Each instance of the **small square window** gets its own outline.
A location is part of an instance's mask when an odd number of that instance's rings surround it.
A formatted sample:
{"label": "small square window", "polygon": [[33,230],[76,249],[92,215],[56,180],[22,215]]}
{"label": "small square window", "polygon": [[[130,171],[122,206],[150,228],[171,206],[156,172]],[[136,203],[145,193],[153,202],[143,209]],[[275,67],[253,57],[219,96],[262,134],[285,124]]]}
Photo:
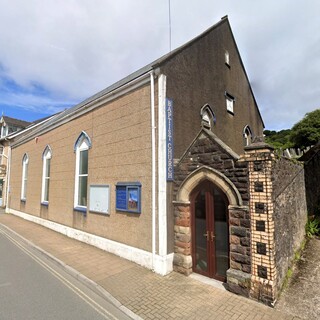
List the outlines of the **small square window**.
{"label": "small square window", "polygon": [[226,103],[227,111],[232,114],[234,114],[234,106],[235,98],[231,95],[229,93],[225,92]]}

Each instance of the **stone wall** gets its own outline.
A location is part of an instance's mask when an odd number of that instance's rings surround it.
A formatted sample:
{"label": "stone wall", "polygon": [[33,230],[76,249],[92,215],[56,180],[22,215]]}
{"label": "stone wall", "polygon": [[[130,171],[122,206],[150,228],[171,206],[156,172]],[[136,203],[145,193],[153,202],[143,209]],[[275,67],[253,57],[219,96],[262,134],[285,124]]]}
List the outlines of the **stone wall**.
{"label": "stone wall", "polygon": [[272,172],[273,193],[272,195],[273,201],[287,188],[294,179],[297,174],[302,170],[303,170],[302,165],[293,160],[283,157],[276,157],[273,163]]}
{"label": "stone wall", "polygon": [[304,238],[306,218],[307,217],[303,166],[283,157],[279,158],[275,156],[273,148],[261,141],[256,142],[245,148],[245,153],[239,158],[210,131],[203,129],[196,138],[175,167],[174,194],[177,198],[174,202],[175,229],[175,252],[174,265],[175,270],[188,275],[192,272],[192,241],[191,210],[189,196],[197,185],[206,178],[216,184],[215,175],[227,183],[219,187],[227,194],[233,187],[238,198],[237,202],[230,202],[228,207],[230,255],[230,267],[227,273],[227,288],[232,292],[253,298],[269,305],[274,305],[282,284],[295,252],[300,246]]}
{"label": "stone wall", "polygon": [[174,194],[176,194],[183,181],[187,178],[190,173],[202,166],[207,166],[220,172],[231,181],[238,190],[241,196],[243,205],[248,205],[249,201],[248,176],[247,162],[239,161],[239,156],[226,146],[220,145],[223,144],[210,130],[203,129],[184,155],[175,169],[175,175]]}
{"label": "stone wall", "polygon": [[307,219],[307,210],[305,192],[305,187],[304,172],[302,164],[298,164],[288,159],[282,157],[276,159],[273,163],[272,178],[274,191],[273,195],[274,209],[275,235],[275,263],[277,271],[277,278],[276,280],[277,290],[279,290],[286,276],[288,268],[291,266],[295,253],[300,247],[305,235],[305,226]]}
{"label": "stone wall", "polygon": [[250,296],[269,305],[273,305],[277,298],[289,267],[294,257],[294,253],[300,247],[305,235],[305,226],[307,214],[306,209],[304,174],[302,165],[283,157],[276,157],[271,147],[261,141],[246,148],[245,160],[249,162],[250,197],[251,231],[251,237],[252,271]]}
{"label": "stone wall", "polygon": [[[196,172],[203,172],[203,179],[207,179],[215,183],[214,179],[222,179],[225,183],[225,188],[220,187],[225,193],[230,192],[230,189],[234,188],[233,192],[238,200],[233,203],[229,203],[228,214],[229,225],[230,257],[230,268],[227,273],[229,291],[248,296],[249,292],[248,277],[250,278],[251,267],[250,230],[250,217],[248,205],[249,201],[248,165],[210,131],[203,129],[193,142],[175,168],[175,173],[174,194],[176,197],[174,213],[175,219],[174,225],[175,235],[174,239],[175,243],[174,269],[187,275],[192,272],[192,261],[191,252],[192,248],[191,237],[191,215],[189,198],[181,200],[178,195],[182,186],[187,178]],[[192,191],[192,186],[188,191],[190,195]],[[200,183],[201,179],[195,182]]]}

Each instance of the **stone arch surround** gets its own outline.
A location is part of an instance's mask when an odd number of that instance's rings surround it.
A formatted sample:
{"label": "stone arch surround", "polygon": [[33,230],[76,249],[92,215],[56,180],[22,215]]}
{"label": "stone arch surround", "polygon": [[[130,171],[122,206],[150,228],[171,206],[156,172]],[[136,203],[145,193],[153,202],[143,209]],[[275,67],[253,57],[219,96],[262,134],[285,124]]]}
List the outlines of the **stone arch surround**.
{"label": "stone arch surround", "polygon": [[206,166],[202,166],[189,175],[183,182],[180,187],[178,191],[176,196],[177,202],[189,202],[189,198],[190,194],[195,187],[205,180],[209,180],[220,188],[226,195],[231,206],[242,206],[242,200],[239,192],[232,182],[228,178],[218,171],[212,168]]}
{"label": "stone arch surround", "polygon": [[230,268],[227,273],[227,276],[234,271],[247,274],[249,279],[251,273],[250,244],[250,216],[248,206],[243,206],[242,198],[238,190],[231,180],[215,169],[205,166],[201,166],[188,175],[181,184],[176,194],[176,201],[173,202],[174,206],[175,223],[174,228],[174,245],[175,249],[174,260],[174,270],[182,273],[188,275],[192,273],[192,263],[191,210],[189,198],[191,193],[197,185],[199,185],[202,181],[207,180],[213,183],[223,191],[227,197],[229,202],[228,212],[229,216],[230,252]]}

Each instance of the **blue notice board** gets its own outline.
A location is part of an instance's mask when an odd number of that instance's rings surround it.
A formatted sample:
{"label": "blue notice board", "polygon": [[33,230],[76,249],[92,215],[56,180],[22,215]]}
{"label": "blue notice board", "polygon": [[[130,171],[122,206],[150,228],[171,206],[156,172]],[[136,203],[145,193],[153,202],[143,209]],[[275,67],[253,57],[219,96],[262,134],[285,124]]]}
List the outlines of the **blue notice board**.
{"label": "blue notice board", "polygon": [[116,184],[116,210],[121,211],[123,211],[133,213],[140,213],[141,211],[141,183],[137,182],[120,182]]}
{"label": "blue notice board", "polygon": [[167,181],[173,181],[174,179],[174,152],[173,131],[173,100],[167,98],[166,101],[166,157],[167,177]]}

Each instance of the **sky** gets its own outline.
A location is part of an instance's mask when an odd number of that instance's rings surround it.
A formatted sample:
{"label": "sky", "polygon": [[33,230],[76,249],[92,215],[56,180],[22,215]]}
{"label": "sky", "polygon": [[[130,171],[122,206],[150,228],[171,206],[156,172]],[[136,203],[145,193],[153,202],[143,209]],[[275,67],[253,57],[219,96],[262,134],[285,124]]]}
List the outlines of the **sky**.
{"label": "sky", "polygon": [[307,113],[320,107],[320,17],[320,0],[271,0],[267,1],[247,0],[47,0],[0,0],[0,110],[4,115],[29,121],[33,121],[71,107],[169,52],[170,48],[169,7],[170,2],[171,32],[171,49],[178,47],[195,37],[219,21],[223,16],[227,15],[266,128],[270,130],[278,130],[290,128]]}

